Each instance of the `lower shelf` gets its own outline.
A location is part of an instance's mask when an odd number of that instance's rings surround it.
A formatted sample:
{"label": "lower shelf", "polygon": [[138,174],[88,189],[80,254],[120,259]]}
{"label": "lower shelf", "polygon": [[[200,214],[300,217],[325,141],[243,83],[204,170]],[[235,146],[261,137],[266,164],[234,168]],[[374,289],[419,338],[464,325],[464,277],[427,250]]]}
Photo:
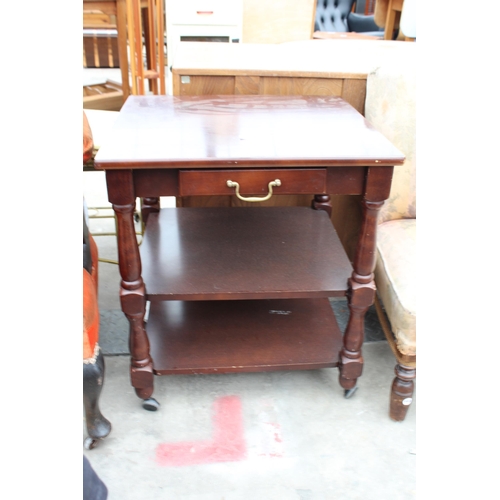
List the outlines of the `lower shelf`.
{"label": "lower shelf", "polygon": [[314,299],[215,301],[168,301],[151,303],[147,328],[154,371],[156,375],[177,374],[197,374],[308,369],[314,369],[337,366],[342,343],[342,336],[328,299]]}

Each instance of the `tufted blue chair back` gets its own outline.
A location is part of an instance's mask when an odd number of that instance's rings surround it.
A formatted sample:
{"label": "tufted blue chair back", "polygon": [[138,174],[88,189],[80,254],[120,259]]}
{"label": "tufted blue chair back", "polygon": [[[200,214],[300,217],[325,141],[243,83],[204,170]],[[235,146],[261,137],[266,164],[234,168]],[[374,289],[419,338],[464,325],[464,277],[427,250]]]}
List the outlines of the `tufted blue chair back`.
{"label": "tufted blue chair back", "polygon": [[315,31],[342,32],[350,32],[348,24],[348,16],[352,9],[355,0],[318,0],[316,8],[315,27]]}

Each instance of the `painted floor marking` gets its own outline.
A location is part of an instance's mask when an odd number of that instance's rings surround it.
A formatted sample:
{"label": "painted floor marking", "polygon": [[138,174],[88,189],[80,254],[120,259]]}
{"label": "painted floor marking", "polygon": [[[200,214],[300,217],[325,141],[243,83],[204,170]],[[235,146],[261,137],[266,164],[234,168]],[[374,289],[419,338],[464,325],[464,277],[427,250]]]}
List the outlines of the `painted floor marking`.
{"label": "painted floor marking", "polygon": [[213,434],[212,439],[206,440],[177,442],[160,444],[156,451],[156,460],[159,465],[166,466],[183,466],[235,461],[241,461],[247,457],[247,447],[244,435],[244,431],[241,400],[236,396],[225,396],[215,400],[213,406],[214,410],[213,417]]}

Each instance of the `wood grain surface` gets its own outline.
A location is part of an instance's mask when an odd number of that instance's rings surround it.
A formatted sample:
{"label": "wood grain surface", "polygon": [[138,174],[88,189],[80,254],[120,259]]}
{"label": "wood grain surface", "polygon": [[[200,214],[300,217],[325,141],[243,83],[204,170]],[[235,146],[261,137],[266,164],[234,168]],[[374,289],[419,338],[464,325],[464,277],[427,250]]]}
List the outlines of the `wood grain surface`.
{"label": "wood grain surface", "polygon": [[341,98],[333,96],[264,96],[227,95],[223,96],[130,96],[122,109],[112,132],[95,157],[95,168],[182,168],[191,167],[206,168],[221,167],[242,168],[252,166],[281,166],[285,167],[398,165],[403,163],[404,155],[368,123],[363,116]]}

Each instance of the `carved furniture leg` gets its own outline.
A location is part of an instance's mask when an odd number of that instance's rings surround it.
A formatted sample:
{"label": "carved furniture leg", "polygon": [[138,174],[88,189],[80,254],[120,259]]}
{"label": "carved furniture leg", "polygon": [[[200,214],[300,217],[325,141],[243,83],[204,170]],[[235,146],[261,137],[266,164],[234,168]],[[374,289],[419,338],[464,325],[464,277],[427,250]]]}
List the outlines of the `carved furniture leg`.
{"label": "carved furniture leg", "polygon": [[85,411],[87,431],[89,436],[84,443],[85,449],[90,449],[94,448],[99,440],[105,438],[111,432],[111,424],[102,414],[99,407],[99,400],[102,390],[105,369],[103,353],[99,352],[94,363],[83,363],[83,400]]}
{"label": "carved furniture leg", "polygon": [[359,240],[354,262],[354,270],[352,276],[349,280],[349,287],[347,295],[350,315],[343,341],[344,345],[340,357],[340,375],[339,380],[340,384],[345,390],[345,397],[350,397],[356,390],[357,379],[362,375],[363,361],[361,350],[364,339],[364,320],[366,312],[374,300],[376,287],[374,281],[375,253],[377,221],[378,213],[384,202],[373,202],[363,200],[363,218]]}
{"label": "carved furniture leg", "polygon": [[135,195],[131,170],[106,171],[108,187],[108,196],[116,215],[118,232],[117,242],[118,246],[119,268],[121,277],[120,292],[121,307],[130,324],[129,346],[131,355],[131,383],[135,390],[138,397],[144,400],[143,408],[154,411],[159,407],[158,402],[151,397],[154,389],[153,363],[150,354],[150,347],[144,321],[146,306],[146,295],[145,286],[141,276],[141,262],[134,224]]}
{"label": "carved furniture leg", "polygon": [[410,405],[413,400],[412,398],[414,390],[414,380],[416,376],[416,368],[407,367],[401,364],[396,364],[395,371],[396,376],[392,384],[390,406],[390,419],[397,421],[403,421],[405,418]]}
{"label": "carved furniture leg", "polygon": [[141,262],[135,233],[133,217],[135,202],[128,205],[112,205],[117,216],[118,230],[118,248],[120,273],[122,277],[120,295],[122,309],[130,324],[129,346],[131,354],[131,382],[138,396],[145,401],[143,408],[155,411],[158,404],[151,396],[154,389],[152,360],[150,356],[150,348],[144,322],[146,304],[145,287],[141,275]]}

